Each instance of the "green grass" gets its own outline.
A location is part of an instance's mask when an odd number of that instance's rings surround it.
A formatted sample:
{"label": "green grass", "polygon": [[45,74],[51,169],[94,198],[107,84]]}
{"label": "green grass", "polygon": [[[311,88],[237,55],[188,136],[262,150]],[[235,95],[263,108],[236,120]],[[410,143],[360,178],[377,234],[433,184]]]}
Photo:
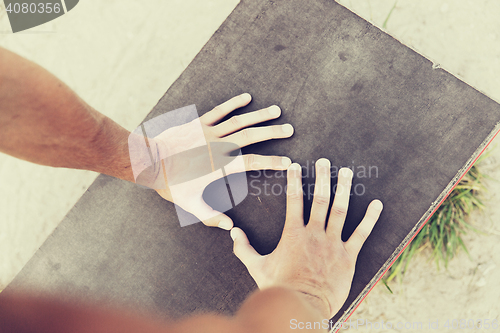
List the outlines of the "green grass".
{"label": "green grass", "polygon": [[419,252],[427,248],[431,250],[429,259],[435,261],[438,270],[442,262],[447,269],[449,261],[461,250],[468,254],[467,249],[463,241],[462,237],[470,231],[480,233],[480,231],[469,223],[468,216],[474,211],[483,209],[484,205],[481,199],[482,194],[486,191],[484,182],[488,177],[481,172],[481,161],[488,155],[483,155],[477,161],[436,211],[410,244],[398,258],[384,276],[382,281],[391,292],[388,283],[396,278],[402,279],[412,258]]}
{"label": "green grass", "polygon": [[382,27],[385,29],[387,28],[387,24],[389,19],[390,19],[391,15],[393,12],[397,4],[398,0],[396,0],[394,3],[393,7],[392,7],[383,23]]}

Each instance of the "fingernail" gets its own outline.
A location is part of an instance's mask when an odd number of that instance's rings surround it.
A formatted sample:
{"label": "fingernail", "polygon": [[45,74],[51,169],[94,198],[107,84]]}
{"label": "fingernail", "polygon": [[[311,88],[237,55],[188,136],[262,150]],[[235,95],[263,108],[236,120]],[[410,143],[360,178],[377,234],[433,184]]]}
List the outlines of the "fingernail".
{"label": "fingernail", "polygon": [[330,161],[328,159],[324,158],[319,158],[321,159],[318,159],[316,163],[317,163],[318,166],[327,167],[330,165]]}
{"label": "fingernail", "polygon": [[293,133],[293,126],[289,124],[286,124],[282,126],[282,129],[284,133],[289,134]]}
{"label": "fingernail", "polygon": [[292,163],[290,158],[286,157],[282,157],[282,165],[285,167],[287,167]]}
{"label": "fingernail", "polygon": [[300,166],[298,163],[295,163],[291,164],[288,170],[293,171],[299,171],[301,167]]}
{"label": "fingernail", "polygon": [[342,173],[342,176],[347,177],[352,177],[353,173],[351,169],[347,168],[343,168],[339,171]]}
{"label": "fingernail", "polygon": [[377,210],[381,210],[380,211],[383,209],[383,205],[381,201],[379,200],[375,200],[372,205],[373,205],[373,208]]}
{"label": "fingernail", "polygon": [[233,241],[236,239],[236,231],[237,230],[233,229],[230,231],[230,235]]}
{"label": "fingernail", "polygon": [[281,111],[279,107],[275,105],[274,105],[269,108],[269,113],[274,117],[278,117],[281,113]]}
{"label": "fingernail", "polygon": [[230,230],[232,227],[232,223],[230,221],[226,220],[223,220],[219,222],[218,227],[223,229],[226,230]]}
{"label": "fingernail", "polygon": [[251,99],[251,95],[248,93],[244,93],[240,96],[246,99]]}

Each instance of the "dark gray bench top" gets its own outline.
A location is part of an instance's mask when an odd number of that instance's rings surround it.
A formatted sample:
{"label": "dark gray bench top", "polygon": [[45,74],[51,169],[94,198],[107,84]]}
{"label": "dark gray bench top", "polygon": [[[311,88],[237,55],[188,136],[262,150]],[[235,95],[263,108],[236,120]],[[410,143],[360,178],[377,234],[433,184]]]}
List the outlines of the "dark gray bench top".
{"label": "dark gray bench top", "polygon": [[[433,69],[432,63],[332,0],[243,0],[150,113],[148,118],[194,103],[201,114],[233,96],[246,92],[252,93],[253,101],[238,114],[277,104],[283,109],[281,118],[270,123],[290,122],[295,128],[294,137],[254,145],[243,150],[247,153],[286,155],[310,169],[319,157],[329,158],[334,166],[354,166],[355,176],[353,183],[358,195],[353,195],[343,236],[346,240],[361,219],[370,201],[379,197],[385,204],[384,212],[360,254],[350,296],[336,319],[351,305],[350,311],[377,280],[393,258],[416,232],[489,141],[500,118],[500,105],[441,69]],[[160,314],[178,317],[202,311],[233,313],[256,286],[244,267],[232,253],[232,242],[228,232],[198,224],[180,228],[173,204],[165,201],[154,192],[101,174],[4,293],[31,287],[44,292],[64,292],[70,297],[96,298],[145,306]],[[250,195],[242,203],[228,213],[247,233],[253,245],[262,253],[270,253],[279,241],[285,217],[285,195],[278,193],[287,179],[255,173],[248,173]],[[310,175],[304,179],[307,187],[315,181]],[[309,195],[306,205],[306,215],[311,203]]]}

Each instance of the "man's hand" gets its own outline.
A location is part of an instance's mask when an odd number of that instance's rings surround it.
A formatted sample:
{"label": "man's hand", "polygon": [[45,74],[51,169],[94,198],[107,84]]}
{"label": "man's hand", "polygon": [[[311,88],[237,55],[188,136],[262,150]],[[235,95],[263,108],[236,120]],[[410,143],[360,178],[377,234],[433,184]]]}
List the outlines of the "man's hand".
{"label": "man's hand", "polygon": [[[233,158],[229,156],[230,151],[258,142],[276,138],[291,137],[294,128],[289,124],[263,127],[246,128],[252,125],[280,117],[281,110],[276,106],[234,117],[222,122],[223,118],[234,110],[248,104],[252,98],[248,93],[233,98],[193,121],[182,126],[172,127],[145,143],[145,135],[130,132],[88,105],[61,81],[39,66],[11,52],[0,47],[0,137],[0,152],[32,162],[49,166],[90,170],[137,183],[137,174],[133,173],[137,166],[150,165],[151,159],[162,164],[158,167],[154,162],[154,173],[145,173],[146,180],[155,181],[160,169],[165,173],[161,179],[164,190],[158,191],[162,197],[173,202],[196,216],[207,225],[231,229],[233,224],[230,218],[208,206],[202,199],[202,193],[207,185],[223,176],[221,171],[213,166],[209,173],[201,177],[189,177],[200,172],[199,168],[207,163],[185,158],[167,158],[179,153],[208,144],[212,149],[207,160],[219,163],[233,160],[224,167],[226,175],[251,170],[269,169],[284,170],[291,164],[290,159],[274,156],[247,155]],[[143,143],[148,148],[154,148],[158,154],[150,155],[148,150],[137,158],[131,158],[130,152],[140,150]],[[177,186],[173,192],[165,182],[165,175],[169,176],[168,183]],[[196,155],[199,161],[203,156]],[[189,181],[178,181],[183,178]]]}
{"label": "man's hand", "polygon": [[[292,163],[288,157],[252,155],[241,155],[234,158],[229,157],[229,152],[251,144],[272,139],[289,138],[293,133],[293,128],[290,124],[247,128],[250,126],[280,117],[281,111],[279,107],[275,106],[233,117],[220,123],[223,118],[235,110],[247,105],[251,100],[251,96],[246,93],[235,97],[220,105],[201,117],[183,125],[170,128],[154,138],[159,148],[161,157],[164,162],[166,185],[166,189],[157,189],[158,193],[164,198],[196,216],[207,226],[217,226],[229,231],[233,226],[233,222],[228,216],[212,209],[202,198],[203,192],[210,183],[227,175],[246,171],[270,169],[275,170],[285,170]],[[225,175],[217,165],[226,159],[231,161],[224,167]],[[210,149],[205,152],[199,153],[194,149],[198,147],[203,148],[208,142]],[[197,178],[196,174],[208,166],[209,173]],[[179,157],[181,152],[190,151],[194,154]],[[212,170],[210,164],[205,161],[212,161]],[[175,181],[181,179],[188,181]]]}
{"label": "man's hand", "polygon": [[232,228],[231,235],[234,240],[234,253],[245,265],[253,278],[261,289],[277,286],[284,286],[300,292],[326,319],[334,316],[345,302],[350,289],[358,253],[375,224],[384,206],[379,200],[374,200],[369,205],[365,216],[347,242],[341,241],[341,234],[348,208],[352,176],[352,170],[343,167],[339,173],[336,191],[327,226],[325,225],[330,199],[330,161],[321,158],[316,164],[316,182],[314,196],[309,223],[304,226],[303,213],[303,197],[300,165],[293,163],[288,170],[287,205],[286,221],[281,239],[277,247],[271,254],[264,256],[259,255],[250,244],[244,232],[238,228]]}

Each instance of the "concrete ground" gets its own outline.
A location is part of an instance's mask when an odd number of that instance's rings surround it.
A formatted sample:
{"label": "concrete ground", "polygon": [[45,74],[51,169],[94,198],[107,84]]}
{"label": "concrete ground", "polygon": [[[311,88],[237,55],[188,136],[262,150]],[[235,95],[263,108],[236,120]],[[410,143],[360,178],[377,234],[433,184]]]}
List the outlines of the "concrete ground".
{"label": "concrete ground", "polygon": [[[0,11],[0,45],[40,64],[64,81],[91,105],[129,130],[135,128],[184,69],[237,4],[237,0],[151,0],[147,1],[131,0],[82,0],[71,12],[53,21],[25,32],[12,34],[3,7]],[[475,222],[487,235],[472,235],[467,238],[471,259],[462,253],[453,261],[448,271],[438,271],[422,257],[416,259],[402,284],[391,284],[394,294],[389,294],[383,285],[375,288],[351,318],[360,325],[351,329],[386,332],[431,330],[427,323],[439,321],[439,331],[445,330],[446,320],[451,325],[453,319],[499,320],[500,278],[500,228],[496,222],[500,217],[500,182],[491,182],[486,213],[474,217]],[[496,0],[338,0],[344,5],[380,28],[384,27],[388,33],[495,100],[500,100],[500,1]],[[35,165],[0,154],[0,290],[7,285],[49,235],[97,176],[92,172],[51,168]],[[493,178],[500,179],[498,170],[499,150],[494,150],[487,166]],[[394,327],[380,326],[382,321],[392,323]],[[408,327],[396,329],[398,321]],[[373,324],[367,328],[367,320]]]}

